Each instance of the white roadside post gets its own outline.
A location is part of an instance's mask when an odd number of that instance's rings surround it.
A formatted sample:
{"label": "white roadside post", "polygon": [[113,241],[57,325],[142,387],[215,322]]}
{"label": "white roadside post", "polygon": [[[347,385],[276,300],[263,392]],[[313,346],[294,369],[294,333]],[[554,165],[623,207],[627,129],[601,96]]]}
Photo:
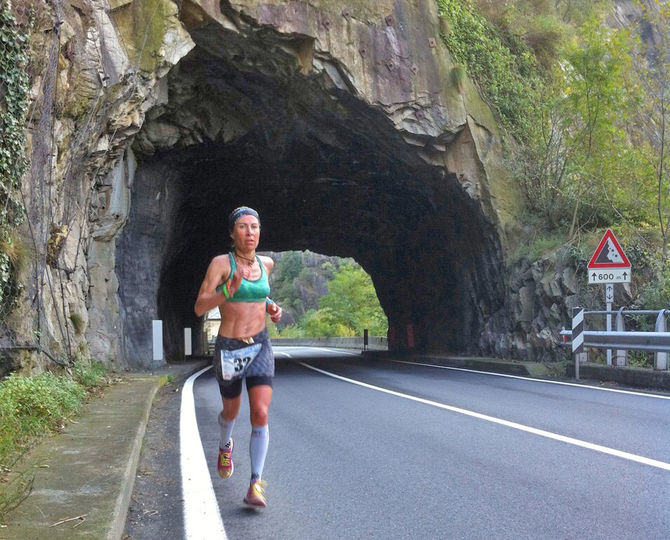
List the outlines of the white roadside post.
{"label": "white roadside post", "polygon": [[163,320],[152,320],[152,327],[153,361],[160,361],[164,359],[163,350]]}
{"label": "white roadside post", "polygon": [[[657,351],[654,355],[654,369],[657,370],[663,370],[663,371],[668,369],[668,352],[663,352]],[[667,332],[666,314],[666,310],[660,310],[656,320],[655,329],[656,332]]]}
{"label": "white roadside post", "polygon": [[184,328],[184,356],[192,356],[192,328]]}
{"label": "white roadside post", "polygon": [[[607,313],[606,318],[606,328],[607,332],[612,332],[612,311],[614,295],[614,283],[609,283],[605,285],[605,293],[606,309]],[[608,366],[612,366],[612,349],[606,349],[606,362]]]}
{"label": "white roadside post", "polygon": [[581,308],[573,308],[572,329],[572,351],[574,356],[575,366],[575,377],[578,381],[580,377],[579,373],[581,354],[584,349],[584,310]]}
{"label": "white roadside post", "polygon": [[[626,366],[627,362],[627,358],[628,352],[626,349],[617,349],[614,360],[616,366]],[[618,332],[625,332],[625,327],[623,314],[624,308],[620,307],[617,313],[615,321],[615,330]]]}

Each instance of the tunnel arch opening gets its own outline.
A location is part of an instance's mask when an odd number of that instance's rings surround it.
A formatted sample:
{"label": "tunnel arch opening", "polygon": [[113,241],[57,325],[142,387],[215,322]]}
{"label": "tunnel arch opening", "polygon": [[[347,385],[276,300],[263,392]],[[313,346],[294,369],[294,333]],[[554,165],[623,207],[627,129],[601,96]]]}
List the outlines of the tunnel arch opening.
{"label": "tunnel arch opening", "polygon": [[[283,307],[283,315],[278,323],[268,322],[268,330],[272,338],[362,337],[366,330],[369,337],[387,337],[387,318],[381,307],[372,280],[355,259],[324,255],[309,250],[299,251],[292,250],[280,252],[258,251],[259,255],[268,256],[274,260],[274,268],[269,278],[272,299]],[[206,338],[211,351],[220,323],[219,307],[211,309],[205,318]],[[325,304],[330,311],[324,316],[319,311]]]}
{"label": "tunnel arch opening", "polygon": [[307,76],[286,67],[287,54],[268,50],[263,41],[243,40],[235,34],[214,36],[204,31],[193,35],[198,46],[173,69],[166,80],[165,99],[148,112],[146,123],[132,145],[138,164],[131,187],[133,204],[116,250],[125,352],[147,349],[144,319],[152,308],[164,323],[164,346],[167,360],[183,358],[182,328],[203,328],[192,307],[210,258],[229,249],[227,215],[235,206],[248,205],[259,210],[263,226],[260,251],[306,250],[355,259],[371,277],[389,322],[389,345],[391,349],[473,353],[481,350],[488,321],[494,316],[505,321],[506,303],[501,249],[495,225],[486,218],[480,205],[464,189],[454,173],[424,162],[416,148],[406,142],[382,111],[356,98],[346,87],[338,88],[321,75]]}

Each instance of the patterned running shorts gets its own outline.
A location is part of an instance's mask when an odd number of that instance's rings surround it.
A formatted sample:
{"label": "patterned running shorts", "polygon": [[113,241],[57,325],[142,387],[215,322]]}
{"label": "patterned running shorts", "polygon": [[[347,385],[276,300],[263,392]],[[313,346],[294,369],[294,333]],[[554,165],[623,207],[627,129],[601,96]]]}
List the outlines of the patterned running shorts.
{"label": "patterned running shorts", "polygon": [[[261,350],[247,369],[245,377],[247,389],[259,385],[267,385],[272,386],[272,378],[275,372],[275,366],[273,350],[266,328],[252,337],[254,342],[262,344]],[[235,398],[241,394],[242,386],[242,379],[231,381],[224,381],[221,372],[220,350],[234,350],[250,346],[244,341],[218,335],[216,339],[213,364],[216,377],[222,397]]]}

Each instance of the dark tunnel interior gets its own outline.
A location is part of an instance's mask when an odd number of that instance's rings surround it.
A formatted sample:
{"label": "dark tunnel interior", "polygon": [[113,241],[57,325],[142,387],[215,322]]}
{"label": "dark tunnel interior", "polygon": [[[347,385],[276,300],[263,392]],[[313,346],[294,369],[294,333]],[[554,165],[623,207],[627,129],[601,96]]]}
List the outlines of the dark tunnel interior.
{"label": "dark tunnel interior", "polygon": [[[133,183],[131,213],[116,252],[127,351],[144,346],[141,319],[153,304],[164,323],[164,343],[167,361],[183,358],[182,328],[193,327],[196,344],[201,323],[192,311],[197,292],[211,257],[229,250],[227,216],[234,207],[249,204],[260,212],[262,227],[259,251],[309,250],[323,254],[354,258],[371,277],[388,318],[390,349],[403,350],[413,345],[419,351],[477,352],[487,317],[505,310],[501,249],[493,225],[484,218],[481,208],[461,187],[454,174],[420,160],[381,112],[336,89],[326,93],[318,81],[288,80],[256,71],[240,69],[231,59],[213,58],[198,46],[170,77],[170,105],[150,120],[181,125],[208,124],[209,135],[194,143],[178,142],[147,155],[137,144],[138,166]],[[245,128],[233,138],[220,135],[233,124]],[[138,264],[152,269],[141,276]],[[211,135],[218,121],[219,135]]]}

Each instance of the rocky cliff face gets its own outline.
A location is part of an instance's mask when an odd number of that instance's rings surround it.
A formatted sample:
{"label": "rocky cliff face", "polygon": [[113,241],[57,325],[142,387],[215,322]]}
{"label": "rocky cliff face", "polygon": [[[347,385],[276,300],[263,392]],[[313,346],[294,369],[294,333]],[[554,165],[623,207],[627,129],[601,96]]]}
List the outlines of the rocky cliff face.
{"label": "rocky cliff face", "polygon": [[[194,45],[178,18],[177,6],[171,2],[151,2],[151,15],[142,22],[136,17],[115,18],[118,9],[133,9],[135,17],[141,16],[140,2],[89,0],[55,1],[49,5],[14,2],[12,8],[19,22],[30,30],[31,64],[29,68],[32,83],[28,133],[29,176],[23,181],[28,220],[22,235],[33,254],[32,268],[22,278],[25,285],[23,302],[7,323],[14,344],[35,344],[55,358],[82,353],[123,368],[133,362],[122,357],[115,248],[116,240],[126,222],[131,202],[131,189],[135,163],[128,146],[144,122],[146,112],[160,100],[160,80]],[[40,355],[34,360],[39,364],[45,360]]]}
{"label": "rocky cliff face", "polygon": [[[42,8],[32,26],[33,56],[45,61],[33,75],[30,151],[32,167],[25,189],[31,223],[38,235],[24,234],[35,247],[36,261],[31,275],[25,275],[25,298],[12,323],[25,342],[40,320],[43,346],[70,354],[77,349],[121,368],[151,365],[151,319],[164,320],[167,358],[181,359],[183,327],[200,328],[191,306],[210,257],[227,249],[226,214],[241,203],[257,207],[262,214],[264,250],[307,249],[320,253],[353,257],[371,274],[390,323],[389,339],[395,348],[527,356],[529,343],[544,351],[553,347],[552,326],[568,309],[560,296],[574,289],[573,275],[546,278],[540,268],[521,267],[510,276],[505,269],[505,251],[518,209],[517,188],[501,167],[500,143],[494,117],[469,83],[452,85],[453,62],[440,39],[436,2],[429,0],[329,1],[245,0],[216,2],[212,0],[54,0],[52,9]],[[72,324],[79,317],[85,329],[78,334]],[[46,295],[46,282],[63,294]]]}

